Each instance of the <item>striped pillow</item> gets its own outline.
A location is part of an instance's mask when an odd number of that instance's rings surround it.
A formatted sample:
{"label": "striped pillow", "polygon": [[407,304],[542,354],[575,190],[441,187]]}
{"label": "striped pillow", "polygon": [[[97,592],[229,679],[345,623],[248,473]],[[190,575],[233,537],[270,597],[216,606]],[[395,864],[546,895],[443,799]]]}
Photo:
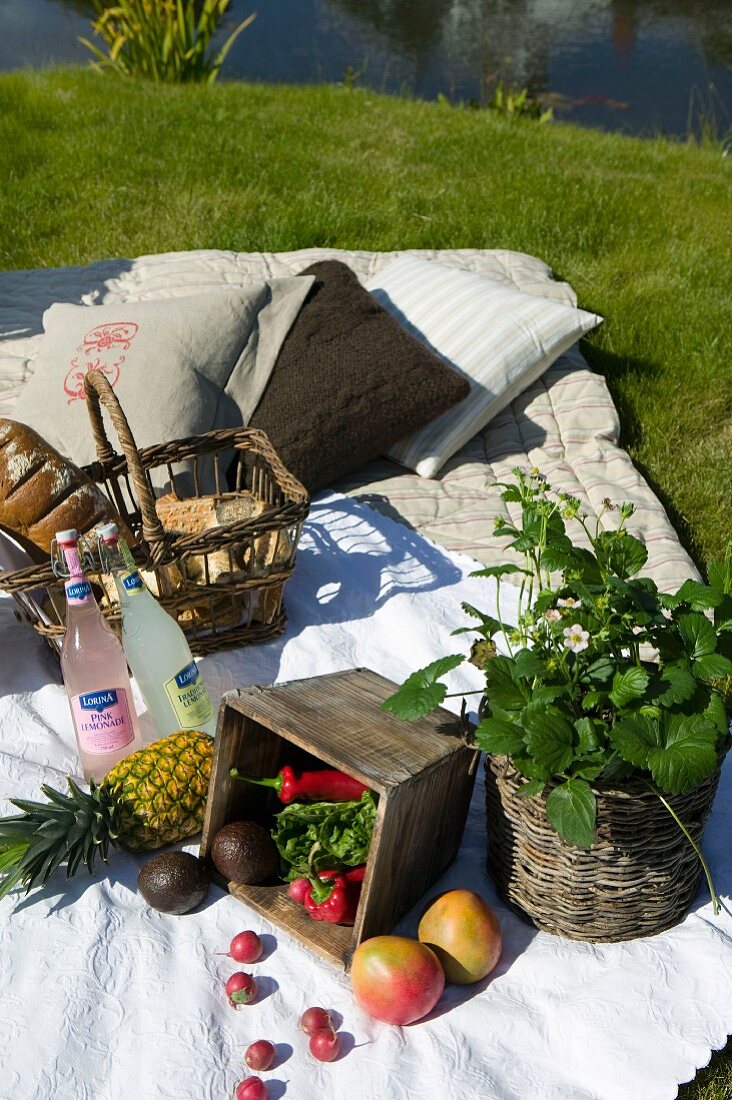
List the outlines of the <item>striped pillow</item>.
{"label": "striped pillow", "polygon": [[391,448],[387,455],[425,477],[434,477],[447,460],[538,377],[583,334],[598,325],[603,318],[552,299],[531,295],[482,275],[406,254],[378,272],[366,285],[366,289],[411,332],[444,358],[472,384],[469,396]]}

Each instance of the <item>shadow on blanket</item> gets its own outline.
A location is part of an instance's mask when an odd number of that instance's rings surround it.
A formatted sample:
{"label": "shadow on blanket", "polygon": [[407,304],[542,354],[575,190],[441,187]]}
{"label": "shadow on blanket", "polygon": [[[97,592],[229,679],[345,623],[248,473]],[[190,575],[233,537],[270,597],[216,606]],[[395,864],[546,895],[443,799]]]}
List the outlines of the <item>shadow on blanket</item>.
{"label": "shadow on blanket", "polygon": [[[124,273],[132,270],[132,260],[118,258],[99,261],[90,265],[61,268],[41,268],[22,273],[24,278],[18,278],[18,272],[0,272],[0,299],[3,315],[14,319],[11,331],[0,321],[0,336],[29,337],[40,335],[43,331],[43,313],[54,303],[84,304],[88,305],[101,304],[115,291],[114,282]],[[23,318],[23,327],[18,327],[17,318]]]}
{"label": "shadow on blanket", "polygon": [[[317,627],[323,630],[322,638],[314,638],[305,661],[302,646],[295,646],[299,655],[297,675],[303,677],[363,663],[368,649],[368,621],[392,600],[444,589],[458,583],[463,574],[447,553],[409,528],[352,499],[330,495],[315,498],[299,546],[295,571],[284,595],[288,618],[284,635],[268,643],[214,655],[206,660],[203,673],[213,689],[221,693],[235,687],[293,678],[283,652],[302,634]],[[399,616],[395,609],[393,647],[402,649],[398,636]]]}

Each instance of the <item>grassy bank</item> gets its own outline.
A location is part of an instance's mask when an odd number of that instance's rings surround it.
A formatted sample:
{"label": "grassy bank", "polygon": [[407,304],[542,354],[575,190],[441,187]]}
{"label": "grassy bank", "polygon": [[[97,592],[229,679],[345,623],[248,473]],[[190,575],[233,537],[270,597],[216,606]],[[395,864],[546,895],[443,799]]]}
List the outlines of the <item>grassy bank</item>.
{"label": "grassy bank", "polygon": [[[544,126],[436,104],[385,98],[365,91],[323,87],[280,88],[229,84],[205,88],[161,88],[68,71],[0,76],[0,268],[82,264],[94,259],[182,249],[284,250],[316,245],[376,249],[416,247],[503,247],[539,255],[576,287],[582,305],[607,319],[585,346],[590,363],[605,375],[621,412],[624,444],[666,505],[687,545],[700,563],[719,552],[732,532],[732,330],[730,283],[732,163],[713,150],[642,141],[557,125]],[[732,1058],[716,1060],[713,1072],[682,1093],[686,1100],[717,1100],[732,1095]]]}

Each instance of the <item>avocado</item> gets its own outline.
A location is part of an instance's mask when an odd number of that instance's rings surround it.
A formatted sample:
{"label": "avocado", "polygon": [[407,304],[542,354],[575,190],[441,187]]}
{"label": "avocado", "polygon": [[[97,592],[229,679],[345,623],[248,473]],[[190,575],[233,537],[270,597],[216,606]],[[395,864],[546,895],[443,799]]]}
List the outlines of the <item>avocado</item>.
{"label": "avocado", "polygon": [[203,863],[191,854],[180,852],[171,852],[162,854],[149,860],[141,870],[137,880],[138,890],[146,902],[152,907],[164,913],[181,914],[186,913],[201,903],[208,893],[209,879]]}
{"label": "avocado", "polygon": [[228,824],[218,831],[213,842],[212,857],[215,867],[223,877],[230,881],[240,884],[253,884],[258,883],[276,874],[279,868],[279,853],[268,831],[260,825],[251,821],[236,821]]}

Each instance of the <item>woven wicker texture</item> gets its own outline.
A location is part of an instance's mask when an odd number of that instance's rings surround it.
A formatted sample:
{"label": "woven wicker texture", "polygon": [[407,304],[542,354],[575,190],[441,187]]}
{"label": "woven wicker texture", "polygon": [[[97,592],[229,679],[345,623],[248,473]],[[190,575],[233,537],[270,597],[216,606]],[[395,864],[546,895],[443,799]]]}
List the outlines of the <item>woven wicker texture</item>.
{"label": "woven wicker texture", "polygon": [[[544,794],[522,799],[517,792],[526,781],[512,766],[507,757],[488,757],[485,766],[489,870],[504,901],[528,922],[541,930],[578,940],[613,942],[656,934],[673,926],[684,917],[695,895],[701,870],[695,851],[659,799],[639,781],[630,781],[620,790],[597,790],[597,842],[589,849],[574,848],[562,841],[547,822]],[[701,839],[719,781],[719,768],[694,791],[684,796],[668,796],[668,801],[698,844]]]}
{"label": "woven wicker texture", "polygon": [[[152,573],[159,602],[180,623],[196,656],[239,645],[262,641],[284,630],[283,588],[294,568],[296,549],[310,500],[303,486],[287,471],[263,432],[249,429],[224,429],[139,450],[111,385],[98,370],[86,375],[87,405],[99,460],[84,470],[105,491],[138,540],[133,552],[139,567]],[[175,464],[186,463],[198,498],[202,462],[213,468],[217,501],[233,501],[244,494],[265,506],[259,515],[189,534],[166,531],[158,516],[148,471],[164,467],[174,493],[176,488]],[[64,635],[64,596],[49,563],[0,575],[0,589],[13,595],[22,609],[22,616],[58,650]],[[46,608],[51,625],[30,614],[21,594],[47,588],[53,605]],[[123,453],[115,453],[106,435],[99,403],[108,411]],[[116,627],[119,623],[119,607],[104,594],[99,602],[104,616]],[[228,491],[223,464],[235,451],[233,491]],[[214,555],[225,558],[228,580],[210,568]],[[190,579],[188,564],[195,557],[199,575],[197,580]]]}

